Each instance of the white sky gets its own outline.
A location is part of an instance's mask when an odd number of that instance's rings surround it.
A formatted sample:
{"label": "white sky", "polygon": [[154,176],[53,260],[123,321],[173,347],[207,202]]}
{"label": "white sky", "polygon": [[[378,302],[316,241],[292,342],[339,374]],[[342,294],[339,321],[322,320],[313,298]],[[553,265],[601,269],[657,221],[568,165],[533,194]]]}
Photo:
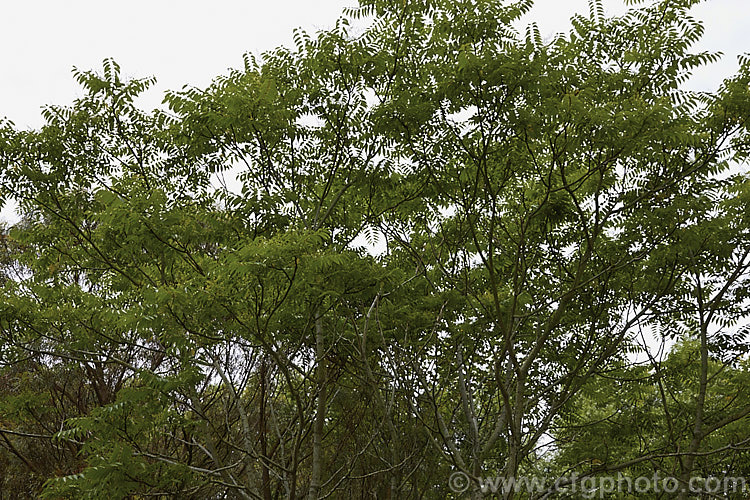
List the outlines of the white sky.
{"label": "white sky", "polygon": [[[134,77],[157,76],[158,83],[142,102],[149,108],[159,106],[164,89],[180,89],[184,84],[204,86],[228,68],[241,66],[241,55],[246,52],[259,53],[281,45],[292,45],[292,28],[301,27],[309,31],[331,27],[344,7],[356,5],[356,0],[277,0],[269,2],[226,0],[201,1],[191,0],[132,0],[125,2],[94,0],[0,0],[0,117],[8,117],[21,129],[37,127],[42,124],[40,109],[44,104],[67,104],[80,94],[71,74],[72,65],[82,69],[100,69],[103,58],[112,57],[120,64],[125,75]],[[691,83],[694,88],[712,90],[736,69],[736,55],[750,50],[749,38],[744,29],[750,14],[750,0],[707,0],[694,10],[696,17],[705,20],[706,33],[700,49],[724,51],[726,57],[722,61],[697,73]],[[568,18],[575,12],[587,14],[588,0],[538,0],[527,21],[537,21],[544,36],[568,29]],[[624,11],[622,0],[604,0],[607,12],[612,14]],[[9,217],[11,208],[6,206],[0,216]]]}

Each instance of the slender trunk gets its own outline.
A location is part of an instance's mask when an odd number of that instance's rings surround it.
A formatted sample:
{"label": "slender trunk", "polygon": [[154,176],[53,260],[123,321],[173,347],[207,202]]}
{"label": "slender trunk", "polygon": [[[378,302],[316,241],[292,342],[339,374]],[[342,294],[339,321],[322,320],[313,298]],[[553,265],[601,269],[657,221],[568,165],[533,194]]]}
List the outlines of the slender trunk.
{"label": "slender trunk", "polygon": [[700,372],[699,391],[696,403],[694,427],[692,432],[693,436],[688,449],[688,455],[685,457],[680,457],[680,478],[681,488],[677,499],[684,500],[688,498],[688,483],[692,475],[696,457],[695,453],[699,450],[704,434],[703,423],[704,425],[704,413],[708,381],[708,361],[707,326],[703,309],[702,289],[699,281],[698,286],[699,295],[698,298],[699,304],[700,326],[700,347],[701,363]]}
{"label": "slender trunk", "polygon": [[[515,396],[514,397],[514,406],[511,411],[512,417],[510,421],[511,426],[509,444],[509,456],[505,476],[506,479],[517,479],[518,470],[520,465],[522,441],[522,425],[525,406],[524,395],[526,374],[522,369],[517,375]],[[515,496],[514,488],[510,488],[504,495],[504,500],[512,500]]]}
{"label": "slender trunk", "polygon": [[316,314],[315,327],[316,361],[316,367],[318,391],[317,408],[313,431],[312,468],[310,486],[308,494],[308,500],[318,500],[320,492],[322,473],[322,440],[324,429],[326,402],[326,380],[325,351],[323,339],[323,332],[322,317]]}
{"label": "slender trunk", "polygon": [[[213,435],[204,410],[200,397],[194,387],[189,387],[189,400],[191,404],[196,411],[202,418],[201,425],[203,434],[205,438],[204,444],[202,448],[208,455],[208,457],[214,464],[222,478],[231,487],[227,489],[226,493],[228,499],[238,499],[249,500],[252,498],[236,480],[224,463],[214,443]],[[253,485],[247,485],[249,489]]]}
{"label": "slender trunk", "polygon": [[[459,347],[457,351],[457,367],[459,379],[459,392],[464,413],[466,419],[469,427],[469,435],[472,447],[471,450],[471,473],[476,477],[482,477],[482,461],[480,455],[480,441],[478,424],[474,408],[472,391],[466,381],[465,368],[465,363],[463,358],[462,349]],[[481,499],[483,495],[479,489],[473,491],[472,497],[475,500]]]}
{"label": "slender trunk", "polygon": [[261,452],[262,490],[264,500],[271,500],[270,477],[267,459],[268,455],[266,415],[267,371],[266,362],[264,357],[261,362],[260,371],[260,407],[259,430],[261,445]]}
{"label": "slender trunk", "polygon": [[[379,296],[376,296],[365,317],[365,323],[360,340],[360,350],[366,374],[373,390],[373,396],[384,416],[384,420],[388,428],[390,440],[391,458],[391,467],[396,467],[400,462],[400,456],[398,444],[398,434],[392,420],[392,411],[393,403],[392,399],[396,388],[392,388],[391,402],[386,402],[381,395],[379,388],[380,386],[373,373],[369,361],[369,353],[367,341],[367,336],[369,328],[371,314],[378,303]],[[396,468],[390,469],[389,492],[389,500],[397,500],[400,496],[400,489],[401,477],[400,470]]]}
{"label": "slender trunk", "polygon": [[251,462],[251,458],[256,454],[253,445],[253,435],[250,424],[250,421],[244,407],[244,403],[237,392],[232,382],[216,357],[213,357],[213,365],[226,387],[238,411],[242,425],[244,450],[246,454],[246,475],[248,487],[255,488],[258,482],[255,476],[254,469]]}

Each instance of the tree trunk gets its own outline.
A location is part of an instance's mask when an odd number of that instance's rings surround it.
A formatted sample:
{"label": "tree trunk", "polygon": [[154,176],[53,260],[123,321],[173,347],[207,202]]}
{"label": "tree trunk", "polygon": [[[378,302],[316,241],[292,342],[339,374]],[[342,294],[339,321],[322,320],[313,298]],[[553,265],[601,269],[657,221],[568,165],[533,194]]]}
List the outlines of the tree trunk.
{"label": "tree trunk", "polygon": [[310,486],[308,494],[308,500],[318,500],[320,492],[322,473],[322,440],[324,429],[326,402],[326,383],[325,352],[323,334],[322,318],[316,314],[315,326],[316,360],[316,367],[318,391],[317,407],[315,420],[313,430],[313,439],[312,468]]}

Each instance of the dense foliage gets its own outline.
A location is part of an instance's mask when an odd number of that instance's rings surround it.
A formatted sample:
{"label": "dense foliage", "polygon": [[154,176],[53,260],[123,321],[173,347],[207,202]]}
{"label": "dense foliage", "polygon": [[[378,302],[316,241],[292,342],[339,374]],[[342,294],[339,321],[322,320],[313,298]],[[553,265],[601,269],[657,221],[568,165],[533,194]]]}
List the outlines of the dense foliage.
{"label": "dense foliage", "polygon": [[[117,63],[106,59],[102,72],[74,71],[84,93],[72,106],[49,106],[41,129],[22,131],[0,122],[0,198],[19,202],[21,221],[2,230],[0,273],[0,489],[15,498],[340,498],[579,497],[566,478],[671,475],[685,491],[691,477],[750,477],[749,241],[750,58],[714,93],[688,92],[681,86],[694,68],[717,59],[717,54],[690,52],[704,28],[688,14],[697,0],[638,2],[622,17],[606,18],[595,0],[588,15],[573,18],[571,32],[545,41],[533,25],[520,34],[514,29],[533,2],[489,0],[363,0],[329,31],[296,34],[296,47],[244,58],[244,67],[217,78],[208,88],[166,93],[164,110],[145,112],[134,103],[153,79],[123,80]],[[490,491],[485,478],[547,477],[549,484],[538,491]]]}

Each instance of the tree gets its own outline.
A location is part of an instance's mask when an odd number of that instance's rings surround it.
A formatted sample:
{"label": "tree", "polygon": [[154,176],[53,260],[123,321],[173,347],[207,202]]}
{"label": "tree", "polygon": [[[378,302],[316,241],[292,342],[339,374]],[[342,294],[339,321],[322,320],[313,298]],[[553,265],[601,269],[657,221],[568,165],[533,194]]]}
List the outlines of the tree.
{"label": "tree", "polygon": [[[746,425],[736,414],[746,412],[748,404],[745,388],[748,374],[747,363],[743,362],[737,366],[723,366],[716,358],[708,362],[712,375],[707,386],[709,396],[701,399],[701,356],[699,343],[693,340],[678,343],[666,358],[650,369],[646,366],[613,368],[575,397],[576,411],[564,412],[555,433],[560,451],[554,459],[557,472],[570,477],[575,470],[579,479],[612,477],[616,472],[631,480],[639,477],[656,478],[663,489],[670,488],[675,492],[685,485],[685,496],[694,488],[693,497],[712,498],[718,495],[728,498],[743,498],[746,494],[741,488],[748,474]],[[708,428],[695,439],[695,414],[699,411],[706,416],[702,424]],[[632,492],[611,493],[611,498],[639,498]],[[664,483],[669,478],[675,478],[671,483]]]}
{"label": "tree", "polygon": [[[715,93],[690,93],[679,87],[693,69],[718,55],[689,52],[703,27],[689,16],[692,0],[656,2],[608,19],[594,0],[588,17],[576,16],[571,32],[544,43],[534,25],[521,36],[513,29],[532,1],[363,0],[329,31],[295,34],[296,47],[244,58],[244,67],[217,78],[208,88],[166,93],[167,111],[143,112],[133,102],[154,80],[123,80],[116,62],[106,59],[102,73],[74,71],[85,95],[69,107],[48,106],[41,130],[20,132],[7,122],[0,130],[1,196],[17,199],[24,219],[9,232],[3,268],[17,273],[3,280],[0,327],[3,378],[37,377],[22,393],[8,387],[0,432],[4,463],[12,463],[14,487],[51,497],[87,498],[168,495],[190,498],[450,497],[449,474],[465,473],[474,499],[488,494],[484,478],[558,474],[591,452],[571,424],[593,433],[602,410],[595,391],[638,399],[637,389],[611,387],[602,376],[645,377],[652,397],[679,386],[672,368],[654,358],[650,369],[628,367],[643,327],[692,338],[701,361],[681,388],[698,399],[666,401],[648,416],[674,431],[667,442],[676,472],[683,480],[703,465],[697,454],[746,441],[747,401],[738,392],[730,422],[716,418],[711,394],[717,375],[744,377],[748,265],[747,172],[750,60]],[[655,450],[619,450],[585,473],[604,473],[647,461]],[[33,438],[56,452],[58,465],[33,470]],[[361,35],[352,35],[351,19],[372,21]],[[46,401],[60,401],[55,413],[38,413]],[[533,492],[498,491],[502,498],[533,496]],[[714,426],[725,439],[709,443]]]}
{"label": "tree", "polygon": [[[679,285],[661,299],[645,325],[654,328],[665,338],[680,341],[664,359],[643,347],[648,366],[621,368],[601,374],[601,379],[576,397],[571,406],[585,405],[588,411],[572,410],[568,421],[559,428],[559,437],[567,444],[562,447],[565,467],[582,468],[588,473],[612,472],[625,464],[633,475],[675,477],[683,487],[679,497],[687,498],[691,478],[746,478],[747,472],[745,453],[749,436],[743,431],[750,408],[746,393],[748,312],[747,305],[749,253],[744,222],[746,181],[740,177],[734,182],[723,181],[703,183],[676,200],[675,206],[691,216],[671,233],[670,244],[658,260],[667,262],[673,275],[680,276]],[[583,448],[587,457],[600,456],[592,467],[591,458],[580,460]],[[611,448],[602,438],[608,434],[607,442],[620,444]],[[741,498],[742,493],[730,491],[732,498]],[[581,439],[579,432],[586,432],[590,439]],[[721,209],[712,210],[716,203]]]}

